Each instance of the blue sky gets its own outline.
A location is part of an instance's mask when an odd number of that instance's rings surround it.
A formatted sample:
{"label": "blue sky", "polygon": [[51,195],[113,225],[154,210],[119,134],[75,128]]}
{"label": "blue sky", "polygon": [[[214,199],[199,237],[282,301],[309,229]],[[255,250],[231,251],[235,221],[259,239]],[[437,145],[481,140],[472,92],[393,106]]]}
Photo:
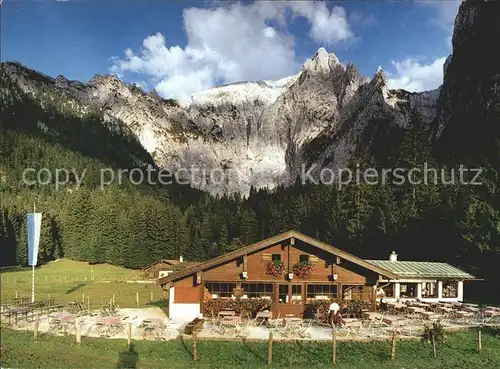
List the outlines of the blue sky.
{"label": "blue sky", "polygon": [[218,84],[245,80],[276,79],[298,72],[302,63],[321,46],[336,54],[343,63],[354,62],[363,75],[373,76],[379,64],[388,73],[391,87],[417,91],[438,87],[442,79],[442,66],[444,59],[451,51],[450,35],[458,6],[457,1],[406,1],[294,2],[164,1],[136,1],[86,0],[52,1],[4,0],[2,7],[2,60],[16,60],[52,76],[63,74],[69,79],[88,80],[95,74],[116,73],[127,82],[138,82],[150,90],[153,86],[165,97],[177,97]]}

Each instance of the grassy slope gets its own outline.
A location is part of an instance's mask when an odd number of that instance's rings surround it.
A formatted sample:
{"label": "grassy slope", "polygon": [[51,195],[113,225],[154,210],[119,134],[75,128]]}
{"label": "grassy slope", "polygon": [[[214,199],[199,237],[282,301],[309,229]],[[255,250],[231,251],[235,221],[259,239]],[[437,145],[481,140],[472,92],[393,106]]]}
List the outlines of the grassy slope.
{"label": "grassy slope", "polygon": [[[122,340],[112,340],[84,337],[79,347],[74,342],[74,337],[68,338],[44,335],[34,343],[32,333],[5,329],[2,332],[2,363],[3,367],[18,368],[122,368],[129,367],[152,368],[266,368],[267,353],[266,343],[216,342],[204,341],[198,342],[200,360],[196,364],[191,360],[192,340],[183,343],[179,340],[167,342],[137,341],[134,346],[134,353],[125,352],[126,341]],[[397,360],[392,362],[390,358],[391,347],[389,342],[360,343],[356,342],[338,342],[337,368],[382,368],[386,369],[409,368],[500,368],[500,337],[490,332],[483,332],[483,349],[479,355],[476,350],[476,332],[470,331],[451,334],[446,338],[446,342],[437,347],[437,358],[433,358],[431,347],[418,341],[398,341]],[[327,343],[318,343],[288,344],[275,342],[273,346],[273,367],[320,368],[331,368],[331,345]]]}
{"label": "grassy slope", "polygon": [[[138,292],[141,306],[149,302],[152,290],[154,300],[159,299],[162,294],[161,288],[154,284],[126,283],[125,281],[140,278],[140,271],[123,268],[106,264],[90,265],[84,262],[63,259],[59,261],[50,263],[36,269],[36,277],[35,290],[37,299],[46,299],[49,294],[59,302],[63,303],[75,300],[81,300],[83,293],[90,298],[91,308],[98,308],[115,294],[115,302],[121,307],[136,307],[136,293]],[[11,300],[17,292],[19,296],[31,296],[31,269],[27,268],[19,271],[5,271],[1,273],[1,300],[5,303]]]}

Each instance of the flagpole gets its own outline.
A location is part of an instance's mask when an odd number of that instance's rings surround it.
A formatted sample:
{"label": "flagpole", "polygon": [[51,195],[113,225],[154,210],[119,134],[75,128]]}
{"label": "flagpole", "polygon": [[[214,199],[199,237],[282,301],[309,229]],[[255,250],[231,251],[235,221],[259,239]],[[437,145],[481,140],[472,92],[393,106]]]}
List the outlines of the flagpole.
{"label": "flagpole", "polygon": [[[35,266],[33,263],[32,268],[32,303],[36,302],[35,301]],[[35,201],[33,204],[33,214],[35,214],[36,210]]]}

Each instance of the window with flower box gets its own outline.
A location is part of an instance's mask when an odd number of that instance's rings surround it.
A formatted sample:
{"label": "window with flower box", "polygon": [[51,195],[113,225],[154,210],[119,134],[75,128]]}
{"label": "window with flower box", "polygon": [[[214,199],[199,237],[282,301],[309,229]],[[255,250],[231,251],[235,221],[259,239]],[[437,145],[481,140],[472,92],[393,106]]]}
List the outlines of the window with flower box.
{"label": "window with flower box", "polygon": [[309,255],[305,254],[301,254],[299,257],[299,263],[309,263],[310,260]]}

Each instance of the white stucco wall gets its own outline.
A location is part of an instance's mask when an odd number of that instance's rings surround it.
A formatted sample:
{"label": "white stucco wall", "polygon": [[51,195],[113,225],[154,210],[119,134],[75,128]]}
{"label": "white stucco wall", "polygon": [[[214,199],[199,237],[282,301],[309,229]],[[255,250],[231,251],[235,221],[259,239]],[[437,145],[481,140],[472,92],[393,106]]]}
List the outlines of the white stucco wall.
{"label": "white stucco wall", "polygon": [[176,321],[190,321],[197,317],[201,317],[200,310],[200,304],[194,303],[174,303],[175,299],[175,287],[171,287],[169,291],[169,319]]}

